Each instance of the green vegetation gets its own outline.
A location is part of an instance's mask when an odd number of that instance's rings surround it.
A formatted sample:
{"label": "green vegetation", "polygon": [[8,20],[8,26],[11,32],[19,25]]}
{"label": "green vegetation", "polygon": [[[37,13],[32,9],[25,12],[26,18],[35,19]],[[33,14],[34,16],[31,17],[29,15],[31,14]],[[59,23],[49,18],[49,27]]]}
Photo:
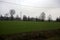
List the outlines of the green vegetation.
{"label": "green vegetation", "polygon": [[0,35],[3,34],[9,34],[16,33],[25,32],[36,31],[40,30],[38,31],[42,30],[46,30],[55,29],[59,29],[60,27],[60,22],[40,22],[28,21],[0,21]]}

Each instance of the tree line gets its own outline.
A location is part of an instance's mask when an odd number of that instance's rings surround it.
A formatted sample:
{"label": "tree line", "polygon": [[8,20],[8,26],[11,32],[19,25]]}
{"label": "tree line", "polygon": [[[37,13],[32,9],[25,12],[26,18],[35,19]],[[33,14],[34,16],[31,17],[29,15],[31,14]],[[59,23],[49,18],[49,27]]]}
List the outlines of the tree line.
{"label": "tree line", "polygon": [[[28,16],[28,17],[25,15],[23,15],[23,19],[20,19],[22,18],[17,15],[14,19],[15,10],[13,9],[11,9],[10,12],[10,17],[8,17],[8,14],[5,14],[5,16],[0,15],[0,19],[1,21],[6,20],[12,20],[10,21],[14,20],[18,20],[29,21],[46,21],[45,18],[45,14],[46,13],[42,12],[38,19],[36,16],[36,18]],[[53,21],[51,15],[49,15],[48,18],[47,22],[48,21],[50,21],[48,22]],[[56,18],[56,20],[54,21],[60,22],[60,17]]]}

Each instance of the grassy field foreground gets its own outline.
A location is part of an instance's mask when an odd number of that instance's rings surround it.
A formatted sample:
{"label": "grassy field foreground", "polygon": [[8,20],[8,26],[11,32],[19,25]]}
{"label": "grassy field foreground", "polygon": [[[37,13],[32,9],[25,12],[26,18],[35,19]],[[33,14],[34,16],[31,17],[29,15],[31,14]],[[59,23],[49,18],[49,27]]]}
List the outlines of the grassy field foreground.
{"label": "grassy field foreground", "polygon": [[60,29],[60,22],[38,22],[26,21],[0,21],[0,35],[3,34],[10,34],[14,33],[27,32],[34,31],[47,30],[56,29]]}

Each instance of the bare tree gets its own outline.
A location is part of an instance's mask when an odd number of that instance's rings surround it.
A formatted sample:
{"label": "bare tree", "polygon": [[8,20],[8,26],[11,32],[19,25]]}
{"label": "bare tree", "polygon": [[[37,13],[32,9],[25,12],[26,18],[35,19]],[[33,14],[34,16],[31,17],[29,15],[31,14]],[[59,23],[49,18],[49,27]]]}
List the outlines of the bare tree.
{"label": "bare tree", "polygon": [[60,16],[55,20],[58,22],[60,22]]}
{"label": "bare tree", "polygon": [[23,21],[27,21],[28,20],[26,15],[23,16]]}
{"label": "bare tree", "polygon": [[13,19],[13,15],[15,14],[15,10],[13,9],[10,10],[11,20]]}
{"label": "bare tree", "polygon": [[19,18],[19,15],[16,15],[16,20],[21,20],[21,18]]}
{"label": "bare tree", "polygon": [[7,12],[4,16],[4,19],[7,20],[8,20],[8,14]]}
{"label": "bare tree", "polygon": [[3,16],[8,17],[8,13],[7,13]]}
{"label": "bare tree", "polygon": [[49,14],[48,19],[49,22],[52,21],[52,16],[50,15]]}
{"label": "bare tree", "polygon": [[4,19],[2,14],[0,17],[1,22],[3,19]]}
{"label": "bare tree", "polygon": [[20,12],[20,18],[22,21],[22,12]]}
{"label": "bare tree", "polygon": [[17,16],[16,14],[16,18],[19,18],[18,14]]}
{"label": "bare tree", "polygon": [[28,15],[28,21],[32,20],[31,19]]}
{"label": "bare tree", "polygon": [[40,16],[40,20],[44,21],[45,19],[45,13],[43,11]]}

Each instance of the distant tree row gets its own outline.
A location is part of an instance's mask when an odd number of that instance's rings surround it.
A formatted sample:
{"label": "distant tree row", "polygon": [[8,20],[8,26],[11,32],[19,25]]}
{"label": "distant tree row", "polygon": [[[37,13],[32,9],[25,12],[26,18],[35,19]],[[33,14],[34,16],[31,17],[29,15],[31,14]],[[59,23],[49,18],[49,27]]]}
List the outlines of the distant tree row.
{"label": "distant tree row", "polygon": [[[1,21],[4,20],[12,20],[10,21],[15,20],[22,20],[20,16],[19,18],[18,14],[15,19],[13,15],[15,14],[15,10],[13,9],[11,9],[10,12],[10,17],[8,17],[8,14],[5,14],[5,16],[0,15],[0,19]],[[23,21],[45,21],[45,13],[43,11],[39,17],[38,19],[37,17],[35,18],[31,17],[31,19],[28,15],[28,17],[25,15],[23,15]],[[52,21],[52,18],[50,14],[48,17],[48,20],[49,22]],[[60,22],[60,17],[59,17],[55,20],[58,22]]]}
{"label": "distant tree row", "polygon": [[58,22],[60,22],[60,16],[55,20]]}

